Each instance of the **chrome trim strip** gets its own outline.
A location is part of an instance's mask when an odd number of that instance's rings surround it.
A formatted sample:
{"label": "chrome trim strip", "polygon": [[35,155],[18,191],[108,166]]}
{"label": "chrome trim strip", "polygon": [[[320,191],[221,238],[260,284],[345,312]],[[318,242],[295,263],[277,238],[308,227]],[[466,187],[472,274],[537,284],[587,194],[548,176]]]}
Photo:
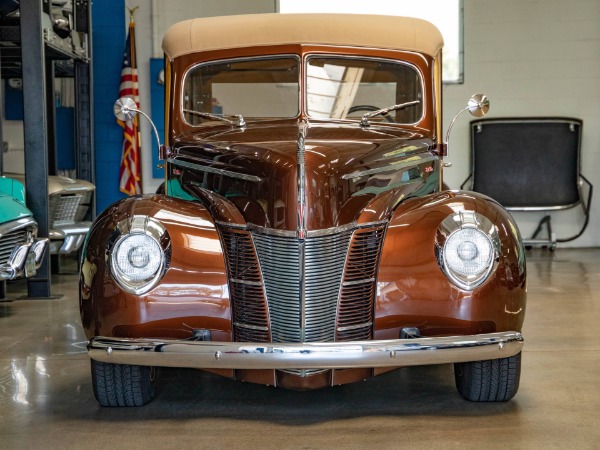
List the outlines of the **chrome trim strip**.
{"label": "chrome trim strip", "polygon": [[547,206],[525,207],[514,207],[506,206],[505,209],[511,211],[551,211],[564,210],[572,208],[576,206],[582,202],[578,200],[578,202],[566,205],[554,206]]}
{"label": "chrome trim strip", "polygon": [[241,284],[257,286],[263,286],[263,283],[261,282],[251,281],[238,279],[236,278],[230,278],[230,281],[233,282]]}
{"label": "chrome trim strip", "polygon": [[243,225],[235,223],[230,222],[226,222],[218,220],[214,220],[214,223],[221,226],[226,228],[230,228],[238,230],[248,230],[248,225]]}
{"label": "chrome trim strip", "polygon": [[367,283],[371,283],[375,281],[375,278],[370,278],[366,279],[367,278],[353,281],[343,282],[342,285],[345,286],[351,286],[363,284]]}
{"label": "chrome trim strip", "polygon": [[306,341],[307,309],[306,282],[306,242],[303,238],[298,241],[298,276],[299,290],[298,294],[300,307],[300,312],[299,316],[300,320],[299,327],[299,337],[301,342]]}
{"label": "chrome trim strip", "polygon": [[32,217],[28,216],[28,217],[21,218],[16,220],[0,224],[0,237],[1,237],[11,232],[19,230],[26,227],[30,226],[34,227],[34,236],[37,232],[37,223]]}
{"label": "chrome trim strip", "polygon": [[108,363],[171,367],[234,369],[318,369],[395,367],[452,363],[505,358],[521,352],[524,339],[520,332],[509,331],[476,335],[371,341],[287,344],[281,343],[245,343],[200,341],[95,337],[88,343],[88,353],[91,359]]}
{"label": "chrome trim strip", "polygon": [[240,327],[242,328],[255,330],[268,332],[270,328],[266,327],[256,326],[254,325],[241,323],[239,322],[234,322],[234,326],[236,327]]}
{"label": "chrome trim strip", "polygon": [[[360,223],[354,222],[336,227],[317,230],[306,230],[306,237],[308,238],[325,236],[339,233],[351,230],[355,230],[383,225],[387,223],[387,221],[379,221],[375,222]],[[285,237],[297,237],[297,231],[269,228],[249,223],[245,226],[236,224],[228,223],[220,221],[215,221],[216,224],[226,227],[254,232],[261,234]]]}
{"label": "chrome trim strip", "polygon": [[370,322],[367,322],[350,326],[342,327],[337,327],[336,329],[341,332],[346,331],[358,329],[372,326],[373,323],[369,321]]}
{"label": "chrome trim strip", "polygon": [[181,161],[174,158],[168,158],[166,162],[182,167],[184,167],[206,172],[213,173],[234,178],[252,182],[261,182],[264,180],[257,176],[245,174],[234,172],[228,170],[216,168],[199,164],[192,163],[185,161]]}
{"label": "chrome trim strip", "polygon": [[305,163],[305,144],[306,130],[308,126],[305,121],[301,123],[297,140],[297,187],[298,191],[297,218],[297,235],[299,239],[305,239],[306,235],[306,225],[307,221],[306,212],[306,193],[305,178],[306,174]]}
{"label": "chrome trim strip", "polygon": [[483,124],[506,123],[521,123],[525,122],[530,123],[566,123],[572,125],[581,125],[581,122],[575,120],[571,120],[564,118],[559,118],[547,117],[549,118],[523,117],[525,118],[503,119],[484,119],[474,124],[475,126]]}
{"label": "chrome trim strip", "polygon": [[297,218],[298,222],[297,227],[298,249],[298,273],[299,287],[298,298],[300,309],[299,337],[301,342],[304,342],[306,338],[306,313],[307,309],[306,288],[306,250],[305,246],[307,218],[306,215],[306,193],[305,178],[306,174],[305,161],[305,141],[308,124],[305,120],[300,127],[297,142],[297,177],[298,193]]}
{"label": "chrome trim strip", "polygon": [[419,155],[413,155],[406,160],[402,160],[385,166],[361,171],[357,171],[352,173],[343,175],[341,178],[345,180],[350,179],[358,178],[369,175],[397,170],[416,166],[416,165],[439,160],[439,156],[429,155],[424,157]]}

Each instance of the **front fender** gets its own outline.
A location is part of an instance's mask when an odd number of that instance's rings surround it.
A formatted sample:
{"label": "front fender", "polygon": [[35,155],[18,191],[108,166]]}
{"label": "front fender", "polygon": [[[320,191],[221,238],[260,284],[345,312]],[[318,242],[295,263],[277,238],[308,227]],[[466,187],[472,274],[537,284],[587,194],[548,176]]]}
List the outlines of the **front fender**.
{"label": "front fender", "polygon": [[[168,337],[184,339],[192,337],[195,329],[209,329],[214,340],[231,341],[231,328],[229,294],[223,255],[218,233],[209,212],[200,204],[159,195],[126,198],[112,205],[100,215],[94,223],[87,237],[83,252],[80,279],[80,309],[83,327],[88,338],[100,335],[119,337]],[[170,264],[163,277],[155,287],[143,295],[135,295],[124,291],[112,277],[108,263],[108,245],[118,223],[134,215],[148,216],[160,221],[167,230],[171,241]]]}
{"label": "front fender", "polygon": [[[418,328],[423,336],[444,335],[457,335],[521,330],[524,318],[526,301],[526,273],[524,251],[518,230],[510,215],[496,202],[488,197],[472,192],[445,191],[424,197],[407,200],[396,209],[390,221],[383,247],[379,270],[375,317],[375,338],[397,338],[402,328]],[[446,217],[460,211],[474,211],[487,217],[496,226],[500,239],[500,251],[498,267],[482,285],[470,291],[463,290],[452,283],[441,270],[435,252],[435,240],[439,225]]]}

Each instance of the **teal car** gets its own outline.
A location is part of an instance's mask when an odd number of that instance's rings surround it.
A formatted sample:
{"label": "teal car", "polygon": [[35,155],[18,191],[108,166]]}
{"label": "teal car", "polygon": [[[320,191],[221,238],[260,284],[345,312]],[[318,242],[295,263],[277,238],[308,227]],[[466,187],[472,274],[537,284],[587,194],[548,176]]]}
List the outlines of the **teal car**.
{"label": "teal car", "polygon": [[23,184],[16,180],[5,177],[0,177],[0,281],[11,280],[19,278],[33,276],[40,265],[48,244],[48,238],[37,238],[38,225],[33,218],[32,213],[25,205],[25,190]]}

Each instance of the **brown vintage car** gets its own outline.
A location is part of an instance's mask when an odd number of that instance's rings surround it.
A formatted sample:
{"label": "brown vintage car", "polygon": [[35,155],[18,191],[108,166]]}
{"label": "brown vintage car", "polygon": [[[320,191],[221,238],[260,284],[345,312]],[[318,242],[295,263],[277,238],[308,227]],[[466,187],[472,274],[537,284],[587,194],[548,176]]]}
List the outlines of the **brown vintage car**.
{"label": "brown vintage car", "polygon": [[[188,20],[170,27],[163,40],[166,65],[166,144],[160,148],[165,162],[165,193],[125,199],[109,207],[94,223],[85,243],[80,281],[81,318],[89,343],[94,394],[103,406],[143,405],[155,396],[158,366],[197,368],[239,380],[294,389],[314,389],[357,381],[405,366],[454,363],[457,389],[470,401],[509,401],[519,385],[526,284],[524,251],[517,227],[507,212],[496,201],[476,193],[443,190],[442,169],[447,146],[442,137],[441,34],[431,23],[411,18],[359,15],[290,15],[269,14]],[[478,94],[464,108],[479,116],[487,110],[487,98]],[[122,98],[115,111],[129,118],[138,111]]]}

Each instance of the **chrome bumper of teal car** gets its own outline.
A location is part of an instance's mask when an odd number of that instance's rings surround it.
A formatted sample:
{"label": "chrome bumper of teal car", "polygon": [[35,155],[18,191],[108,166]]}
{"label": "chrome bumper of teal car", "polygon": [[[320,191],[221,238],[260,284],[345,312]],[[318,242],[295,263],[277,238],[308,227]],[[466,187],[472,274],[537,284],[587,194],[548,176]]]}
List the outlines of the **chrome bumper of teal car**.
{"label": "chrome bumper of teal car", "polygon": [[35,275],[42,262],[42,259],[48,245],[48,238],[37,238],[32,242],[15,246],[6,262],[0,265],[0,281],[11,280],[24,277],[30,277]]}
{"label": "chrome bumper of teal car", "polygon": [[92,338],[88,345],[89,356],[96,361],[120,364],[172,367],[227,369],[320,369],[394,367],[451,363],[503,358],[513,356],[522,350],[523,338],[520,332],[499,332],[476,335],[371,341],[317,343],[246,343],[160,339],[134,339],[99,337]]}

